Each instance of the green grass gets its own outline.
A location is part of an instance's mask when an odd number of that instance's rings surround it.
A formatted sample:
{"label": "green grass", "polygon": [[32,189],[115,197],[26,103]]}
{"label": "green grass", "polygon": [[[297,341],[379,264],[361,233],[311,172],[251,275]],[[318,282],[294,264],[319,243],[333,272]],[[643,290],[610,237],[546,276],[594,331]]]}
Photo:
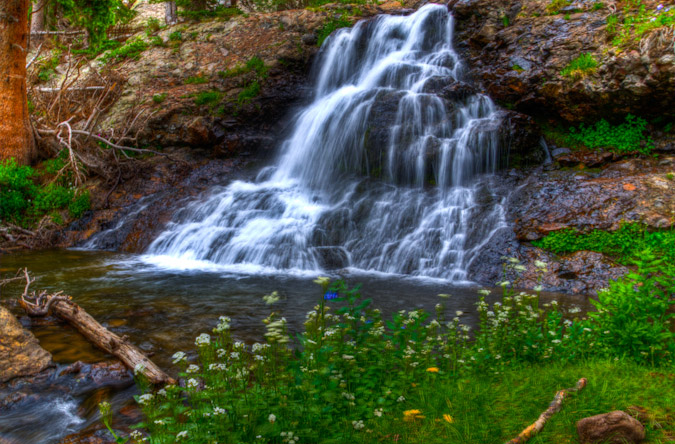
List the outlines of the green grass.
{"label": "green grass", "polygon": [[255,80],[242,90],[238,95],[237,100],[238,104],[244,104],[250,102],[254,98],[258,96],[260,92],[260,84]]}
{"label": "green grass", "polygon": [[218,74],[221,78],[226,79],[236,77],[251,72],[255,72],[257,76],[261,79],[267,78],[267,72],[269,68],[267,67],[262,59],[256,56],[255,56],[250,59],[243,65],[238,65],[233,68],[223,71],[219,71]]}
{"label": "green grass", "polygon": [[561,76],[577,79],[582,78],[595,72],[598,64],[593,55],[589,53],[584,53],[571,61],[561,72]]}
{"label": "green grass", "polygon": [[165,101],[167,97],[167,93],[163,93],[159,94],[154,94],[152,98],[153,102],[157,104],[160,104],[164,102]]}
{"label": "green grass", "polygon": [[535,246],[549,250],[556,253],[567,253],[586,250],[599,252],[615,257],[621,264],[630,264],[640,257],[641,252],[646,249],[650,249],[675,264],[675,229],[668,230],[650,231],[644,226],[638,223],[622,224],[618,230],[610,232],[608,231],[596,230],[583,234],[571,229],[553,232],[541,239],[533,242]]}
{"label": "green grass", "polygon": [[344,15],[340,15],[339,18],[332,18],[324,23],[322,27],[317,30],[317,45],[321,46],[328,36],[338,29],[352,26],[352,24]]}
{"label": "green grass", "polygon": [[192,76],[187,78],[184,80],[184,84],[204,84],[209,82],[209,78],[201,74],[197,76]]}
{"label": "green grass", "polygon": [[221,100],[223,96],[222,92],[213,90],[215,91],[204,91],[197,94],[194,99],[194,103],[198,106],[211,105],[217,104]]}

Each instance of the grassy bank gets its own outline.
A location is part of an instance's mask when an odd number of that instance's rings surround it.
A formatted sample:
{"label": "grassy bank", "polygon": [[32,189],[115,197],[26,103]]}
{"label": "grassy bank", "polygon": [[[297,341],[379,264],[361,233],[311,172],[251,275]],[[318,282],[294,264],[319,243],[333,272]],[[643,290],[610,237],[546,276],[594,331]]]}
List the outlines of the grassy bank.
{"label": "grassy bank", "polygon": [[[344,443],[388,442],[499,443],[514,437],[547,408],[557,390],[572,387],[582,376],[590,380],[587,388],[572,397],[533,443],[576,442],[575,422],[584,417],[618,409],[640,411],[647,426],[649,442],[666,443],[675,433],[675,402],[674,375],[675,340],[670,309],[675,291],[673,267],[645,251],[637,273],[630,274],[599,294],[595,311],[584,317],[576,310],[563,311],[556,303],[540,304],[538,294],[517,293],[508,282],[501,282],[502,299],[491,306],[484,301],[490,290],[478,290],[476,308],[479,321],[475,331],[463,322],[464,313],[458,311],[449,316],[442,302],[451,295],[440,295],[435,316],[421,311],[401,311],[388,320],[353,288],[321,277],[315,281],[323,287],[317,305],[307,313],[304,332],[291,339],[284,319],[274,310],[266,320],[265,342],[250,345],[233,340],[229,318],[222,316],[213,330],[195,338],[196,353],[175,352],[173,359],[183,369],[181,386],[171,386],[136,397],[147,419],[131,438],[133,442],[174,443]],[[524,267],[511,257],[505,265],[505,275],[520,272]],[[280,299],[275,293],[263,297],[271,309]],[[105,421],[110,425],[109,406],[103,405]],[[547,264],[537,263],[543,273]]]}

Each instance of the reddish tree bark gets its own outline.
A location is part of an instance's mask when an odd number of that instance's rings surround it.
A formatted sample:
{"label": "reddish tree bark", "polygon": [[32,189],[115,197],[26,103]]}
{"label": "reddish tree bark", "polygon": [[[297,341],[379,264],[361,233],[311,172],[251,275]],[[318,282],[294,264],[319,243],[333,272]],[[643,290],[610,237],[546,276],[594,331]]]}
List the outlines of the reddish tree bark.
{"label": "reddish tree bark", "polygon": [[19,164],[28,164],[33,160],[35,152],[35,146],[30,124],[27,103],[26,78],[26,59],[29,30],[28,15],[30,0],[1,0],[0,5],[0,160],[14,157]]}

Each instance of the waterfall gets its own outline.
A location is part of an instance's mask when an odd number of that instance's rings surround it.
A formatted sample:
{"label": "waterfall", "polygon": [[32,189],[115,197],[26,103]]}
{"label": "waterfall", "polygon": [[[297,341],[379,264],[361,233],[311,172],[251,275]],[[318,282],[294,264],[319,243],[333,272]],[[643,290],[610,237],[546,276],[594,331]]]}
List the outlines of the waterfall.
{"label": "waterfall", "polygon": [[442,278],[457,281],[467,280],[466,269],[493,232],[505,225],[502,205],[489,190],[490,175],[499,165],[499,111],[487,96],[475,93],[462,79],[463,65],[453,46],[453,18],[443,5],[428,5],[409,16],[383,16],[334,33],[325,43],[317,60],[313,101],[295,117],[293,131],[281,147],[275,166],[264,169],[253,182],[237,181],[180,210],[166,229],[150,246],[146,260],[182,267],[187,264],[218,265],[241,271],[315,271],[338,268]]}

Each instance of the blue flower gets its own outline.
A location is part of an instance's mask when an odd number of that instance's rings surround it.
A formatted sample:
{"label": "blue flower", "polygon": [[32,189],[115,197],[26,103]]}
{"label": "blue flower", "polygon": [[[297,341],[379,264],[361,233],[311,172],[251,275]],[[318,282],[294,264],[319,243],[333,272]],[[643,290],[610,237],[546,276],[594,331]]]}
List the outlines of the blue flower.
{"label": "blue flower", "polygon": [[327,291],[324,296],[324,300],[330,300],[338,298],[338,294],[337,292],[333,292]]}

